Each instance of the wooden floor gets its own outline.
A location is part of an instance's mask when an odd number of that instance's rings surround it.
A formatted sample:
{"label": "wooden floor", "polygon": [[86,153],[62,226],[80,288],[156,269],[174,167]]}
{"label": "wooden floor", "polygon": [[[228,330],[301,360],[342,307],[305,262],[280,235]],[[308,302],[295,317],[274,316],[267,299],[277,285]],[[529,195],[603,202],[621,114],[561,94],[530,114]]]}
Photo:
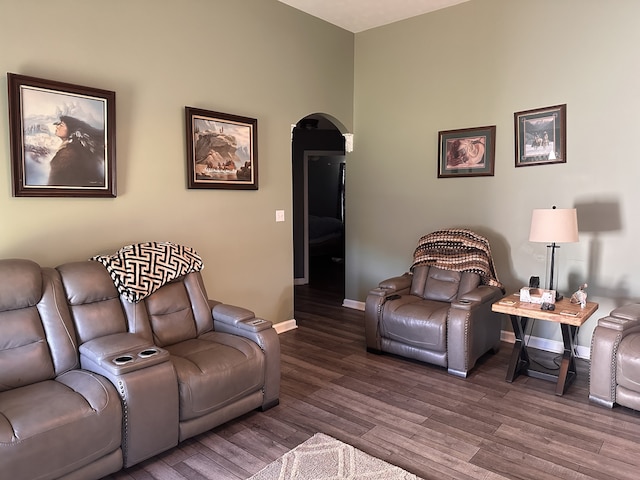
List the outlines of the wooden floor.
{"label": "wooden floor", "polygon": [[365,350],[362,312],[341,307],[342,286],[329,290],[310,285],[297,287],[295,313],[299,328],[280,335],[282,350],[282,380],[280,405],[265,412],[253,412],[183,443],[171,451],[107,478],[114,479],[245,479],[317,432],[328,434],[426,479],[536,479],[619,479],[638,480],[640,476],[640,414],[618,406],[611,410],[588,403],[588,363],[579,359],[579,377],[564,397],[556,397],[551,382],[521,376],[512,385],[504,381],[511,344],[504,344],[498,354],[487,356],[466,379],[452,377],[442,368],[419,364],[390,356],[369,354]]}

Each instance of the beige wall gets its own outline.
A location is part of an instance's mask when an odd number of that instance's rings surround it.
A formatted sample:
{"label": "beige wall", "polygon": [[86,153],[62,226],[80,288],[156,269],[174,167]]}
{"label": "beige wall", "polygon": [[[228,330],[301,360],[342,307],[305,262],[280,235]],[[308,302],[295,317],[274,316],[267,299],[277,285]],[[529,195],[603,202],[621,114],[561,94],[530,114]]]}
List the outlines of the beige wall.
{"label": "beige wall", "polygon": [[[356,35],[354,132],[356,149],[348,160],[347,197],[347,297],[360,302],[379,280],[408,270],[417,240],[423,234],[442,227],[463,226],[474,228],[490,237],[500,278],[512,292],[526,284],[530,275],[545,277],[546,247],[527,241],[532,208],[577,207],[582,226],[591,230],[610,224],[610,218],[588,213],[613,204],[619,211],[621,228],[596,234],[582,229],[579,243],[561,246],[559,287],[569,293],[580,283],[588,281],[590,300],[600,301],[599,318],[621,303],[640,299],[640,257],[637,253],[640,161],[636,145],[639,124],[640,32],[635,23],[640,16],[640,2],[629,0],[606,2],[598,0],[473,0],[459,5]],[[567,103],[567,164],[514,168],[514,112]],[[438,131],[488,125],[497,125],[495,177],[437,179]],[[536,335],[560,339],[556,326],[536,325]],[[588,346],[596,317],[580,330],[579,344]]]}
{"label": "beige wall", "polygon": [[[27,257],[49,266],[111,252],[128,243],[154,240],[175,242],[193,246],[205,260],[204,280],[211,298],[251,308],[259,315],[277,322],[293,318],[290,125],[310,113],[327,112],[348,127],[352,124],[353,94],[353,35],[273,0],[135,0],[61,0],[55,3],[32,0],[0,0],[0,72],[8,72],[116,91],[118,197],[114,199],[12,198],[6,93],[0,97],[0,257]],[[187,190],[186,176],[184,110],[185,105],[258,119],[259,191]],[[276,209],[285,210],[286,223],[275,223]],[[0,78],[0,91],[7,92],[6,75]]]}

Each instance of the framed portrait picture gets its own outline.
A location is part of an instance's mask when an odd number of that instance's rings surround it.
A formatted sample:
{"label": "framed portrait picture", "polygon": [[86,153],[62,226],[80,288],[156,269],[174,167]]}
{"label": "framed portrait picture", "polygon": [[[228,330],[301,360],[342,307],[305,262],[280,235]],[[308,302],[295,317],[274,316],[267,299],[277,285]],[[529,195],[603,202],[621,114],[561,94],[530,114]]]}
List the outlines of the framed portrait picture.
{"label": "framed portrait picture", "polygon": [[193,189],[203,188],[210,189],[258,189],[257,123],[256,119],[194,108],[185,106],[186,120],[188,188]]}
{"label": "framed portrait picture", "polygon": [[517,167],[546,164],[561,163],[566,163],[566,104],[553,106],[514,113],[515,135],[515,166]]}
{"label": "framed portrait picture", "polygon": [[486,127],[469,128],[439,132],[438,173],[439,178],[455,177],[494,176],[496,126],[484,126]]}
{"label": "framed portrait picture", "polygon": [[12,162],[12,187],[14,196],[49,197],[116,197],[115,118],[115,92],[54,81],[8,73],[10,146]]}

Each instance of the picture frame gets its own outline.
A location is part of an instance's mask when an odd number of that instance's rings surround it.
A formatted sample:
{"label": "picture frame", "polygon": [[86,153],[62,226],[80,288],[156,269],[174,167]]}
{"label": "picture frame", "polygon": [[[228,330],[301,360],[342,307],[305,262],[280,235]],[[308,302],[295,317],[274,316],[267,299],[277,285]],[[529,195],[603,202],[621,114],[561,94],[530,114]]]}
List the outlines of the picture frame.
{"label": "picture frame", "polygon": [[551,106],[514,113],[515,139],[515,167],[549,164],[566,163],[566,104]]}
{"label": "picture frame", "polygon": [[115,92],[111,91],[16,74],[8,73],[10,147],[12,171],[12,193],[14,197],[116,197]]}
{"label": "picture frame", "polygon": [[257,119],[185,106],[187,149],[188,189],[225,189],[258,190],[258,182]]}
{"label": "picture frame", "polygon": [[494,176],[495,160],[495,151],[496,125],[443,131],[439,131],[438,164],[438,178],[489,176]]}

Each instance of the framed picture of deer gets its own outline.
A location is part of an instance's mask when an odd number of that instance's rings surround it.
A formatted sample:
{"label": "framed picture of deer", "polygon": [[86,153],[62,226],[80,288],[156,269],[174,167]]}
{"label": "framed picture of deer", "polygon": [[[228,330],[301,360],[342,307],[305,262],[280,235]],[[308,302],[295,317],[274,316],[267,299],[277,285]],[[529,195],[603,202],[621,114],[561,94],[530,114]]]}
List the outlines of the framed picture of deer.
{"label": "framed picture of deer", "polygon": [[223,189],[258,190],[257,119],[222,113],[189,107],[185,107],[187,142],[188,189]]}
{"label": "framed picture of deer", "polygon": [[514,113],[515,137],[515,167],[560,163],[566,163],[566,104],[553,106]]}

